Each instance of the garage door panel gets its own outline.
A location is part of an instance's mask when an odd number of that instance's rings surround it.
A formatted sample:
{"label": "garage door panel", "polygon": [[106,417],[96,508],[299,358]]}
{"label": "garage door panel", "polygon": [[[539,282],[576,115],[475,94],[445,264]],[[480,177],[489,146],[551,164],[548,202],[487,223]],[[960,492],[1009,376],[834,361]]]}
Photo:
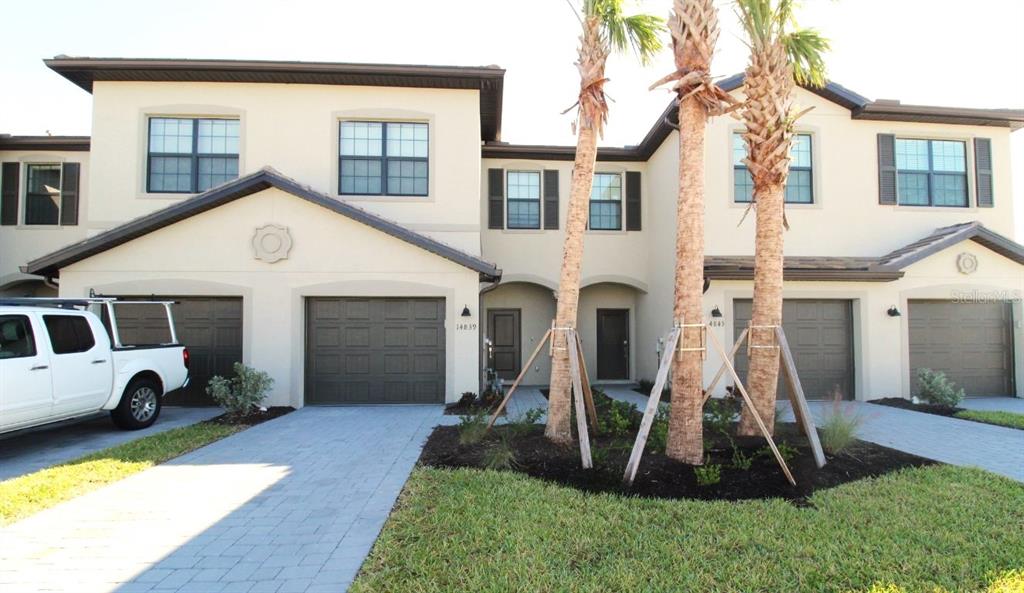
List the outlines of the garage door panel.
{"label": "garage door panel", "polygon": [[[441,403],[444,399],[445,362],[444,299],[317,297],[309,300],[307,323],[307,361],[307,386],[306,401],[312,404],[406,403]],[[344,346],[334,347],[323,345],[317,339],[317,335],[336,331],[344,336]],[[326,366],[323,359],[346,360],[346,365]],[[344,313],[336,316],[321,314],[332,309]]]}
{"label": "garage door panel", "polygon": [[[830,399],[837,387],[846,399],[852,398],[854,391],[853,377],[852,306],[850,300],[788,299],[783,303],[783,327],[790,345],[805,394],[810,399]],[[734,304],[734,339],[747,327],[751,316],[751,300],[736,300]],[[741,348],[736,360],[736,366],[740,377],[745,379],[749,367],[745,348]],[[780,372],[779,394],[783,398],[788,392]]]}
{"label": "garage door panel", "polygon": [[919,368],[929,368],[943,372],[969,395],[1012,395],[1014,391],[1012,327],[1012,309],[1008,302],[967,302],[912,300],[908,302],[909,316],[909,340],[912,394],[919,394],[916,378]]}

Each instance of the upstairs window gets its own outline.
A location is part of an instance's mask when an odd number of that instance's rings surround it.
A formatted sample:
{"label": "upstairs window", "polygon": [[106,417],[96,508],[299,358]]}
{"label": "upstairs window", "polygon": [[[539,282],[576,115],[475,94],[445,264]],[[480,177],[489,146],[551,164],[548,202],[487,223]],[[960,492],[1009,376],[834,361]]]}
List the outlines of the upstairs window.
{"label": "upstairs window", "polygon": [[[794,134],[790,149],[790,168],[785,190],[785,204],[810,204],[814,202],[813,190],[812,139],[811,134]],[[750,203],[753,195],[753,182],[749,171],[743,161],[747,158],[747,148],[742,132],[735,132],[733,136],[734,199],[738,203]]]}
{"label": "upstairs window", "polygon": [[196,193],[204,191],[238,177],[239,143],[239,120],[200,118],[193,119],[154,117],[149,119],[147,193]]}
{"label": "upstairs window", "polygon": [[968,206],[967,187],[966,149],[964,141],[957,141],[896,138],[895,143],[895,153],[898,178],[897,191],[899,205],[918,206],[962,207]]}
{"label": "upstairs window", "polygon": [[343,121],[340,126],[339,155],[339,194],[347,195],[428,196],[428,162],[429,148],[428,123]]}
{"label": "upstairs window", "polygon": [[622,176],[616,173],[594,173],[590,203],[589,228],[593,230],[622,230]]}
{"label": "upstairs window", "polygon": [[26,164],[25,221],[25,225],[56,225],[60,224],[61,194],[61,176],[62,168],[60,164]]}
{"label": "upstairs window", "polygon": [[541,229],[540,203],[541,183],[541,173],[534,171],[507,171],[507,229]]}

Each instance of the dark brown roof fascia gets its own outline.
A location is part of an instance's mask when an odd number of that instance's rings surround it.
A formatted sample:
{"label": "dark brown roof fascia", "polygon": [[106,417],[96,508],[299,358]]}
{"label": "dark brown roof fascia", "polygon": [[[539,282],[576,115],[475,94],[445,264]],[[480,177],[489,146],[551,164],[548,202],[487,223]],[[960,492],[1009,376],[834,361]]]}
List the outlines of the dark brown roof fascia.
{"label": "dark brown roof fascia", "polygon": [[264,169],[211,190],[123,224],[100,234],[86,239],[29,262],[23,269],[25,273],[53,277],[57,276],[62,268],[170,225],[248,195],[273,187],[287,192],[461,265],[479,273],[481,281],[492,282],[500,279],[501,271],[492,264],[441,242],[411,230],[397,223],[307,187],[270,169]]}
{"label": "dark brown roof fascia", "polygon": [[287,61],[88,58],[58,57],[43,61],[47,66],[90,93],[95,81],[201,82],[307,84],[459,89],[480,90],[481,138],[486,141],[500,140],[501,128],[503,83],[505,70],[497,67],[477,67],[309,62]]}
{"label": "dark brown roof fascia", "polygon": [[0,135],[0,150],[22,150],[87,152],[90,148],[90,136],[26,136]]}
{"label": "dark brown roof fascia", "polygon": [[[530,159],[564,161],[574,161],[576,148],[571,146],[523,145],[499,143],[485,143],[482,149],[482,158]],[[598,148],[597,161],[619,162],[642,161],[646,160],[633,148],[606,147],[608,148]]]}
{"label": "dark brown roof fascia", "polygon": [[[816,269],[801,268],[797,269],[784,269],[783,274],[784,280],[795,281],[850,281],[873,282],[887,282],[897,280],[903,277],[904,273],[898,270],[875,269],[855,270],[833,269]],[[706,267],[704,273],[706,278],[716,280],[752,280],[755,272],[750,268],[727,267],[723,268],[712,268]]]}
{"label": "dark brown roof fascia", "polygon": [[1006,237],[986,228],[978,221],[939,228],[931,235],[881,257],[884,267],[895,269],[903,269],[936,253],[966,240],[972,240],[989,249],[1019,264],[1024,265],[1024,246]]}
{"label": "dark brown roof fascia", "polygon": [[861,120],[904,121],[909,122],[1002,127],[1008,127],[1014,130],[1024,127],[1024,110],[998,109],[983,109],[931,106],[909,105],[886,102],[872,102],[852,111],[851,118]]}

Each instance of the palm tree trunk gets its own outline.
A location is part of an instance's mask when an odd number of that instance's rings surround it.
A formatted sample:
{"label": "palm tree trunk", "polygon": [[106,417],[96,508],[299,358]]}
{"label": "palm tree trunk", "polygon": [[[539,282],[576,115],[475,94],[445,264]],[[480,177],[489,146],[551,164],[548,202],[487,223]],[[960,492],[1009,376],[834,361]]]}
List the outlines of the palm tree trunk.
{"label": "palm tree trunk", "polygon": [[[784,186],[776,184],[765,188],[763,192],[755,192],[756,214],[755,272],[751,326],[780,326],[782,322],[783,296]],[[779,348],[755,348],[751,351],[747,381],[748,391],[754,406],[771,434],[774,427],[775,406],[779,366]],[[748,436],[761,434],[748,408],[744,407],[737,434]],[[773,327],[754,329],[748,338],[755,345],[770,345],[776,343]]]}
{"label": "palm tree trunk", "polygon": [[[597,152],[597,133],[591,126],[580,125],[565,228],[565,235],[558,293],[555,323],[557,328],[576,328],[577,320],[584,239]],[[553,336],[554,345],[545,435],[554,442],[567,443],[572,441],[570,417],[571,401],[571,381],[566,332],[556,331]]]}
{"label": "palm tree trunk", "polygon": [[[690,324],[703,323],[702,313],[704,249],[704,146],[707,112],[696,96],[691,95],[680,103],[679,108],[679,190],[677,208],[676,254],[674,320]],[[673,358],[671,392],[671,404],[666,455],[685,463],[698,464],[703,463],[703,358],[701,352],[688,350]],[[687,348],[699,348],[701,344],[699,328],[684,328],[680,343]]]}

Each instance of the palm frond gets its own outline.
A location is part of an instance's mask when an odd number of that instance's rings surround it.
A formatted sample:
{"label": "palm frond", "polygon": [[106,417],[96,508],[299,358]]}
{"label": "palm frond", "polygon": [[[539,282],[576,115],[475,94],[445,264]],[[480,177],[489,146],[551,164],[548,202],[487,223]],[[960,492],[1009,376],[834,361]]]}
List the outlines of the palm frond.
{"label": "palm frond", "polygon": [[663,18],[646,14],[624,15],[624,0],[585,0],[583,7],[586,17],[597,17],[601,24],[602,32],[610,49],[621,51],[631,47],[641,62],[646,65],[663,46],[662,34],[665,30],[665,22]]}
{"label": "palm frond", "polygon": [[789,62],[792,66],[794,79],[798,84],[822,87],[826,82],[826,70],[824,55],[830,48],[830,42],[816,30],[812,29],[802,29],[791,32],[781,39],[785,47]]}

